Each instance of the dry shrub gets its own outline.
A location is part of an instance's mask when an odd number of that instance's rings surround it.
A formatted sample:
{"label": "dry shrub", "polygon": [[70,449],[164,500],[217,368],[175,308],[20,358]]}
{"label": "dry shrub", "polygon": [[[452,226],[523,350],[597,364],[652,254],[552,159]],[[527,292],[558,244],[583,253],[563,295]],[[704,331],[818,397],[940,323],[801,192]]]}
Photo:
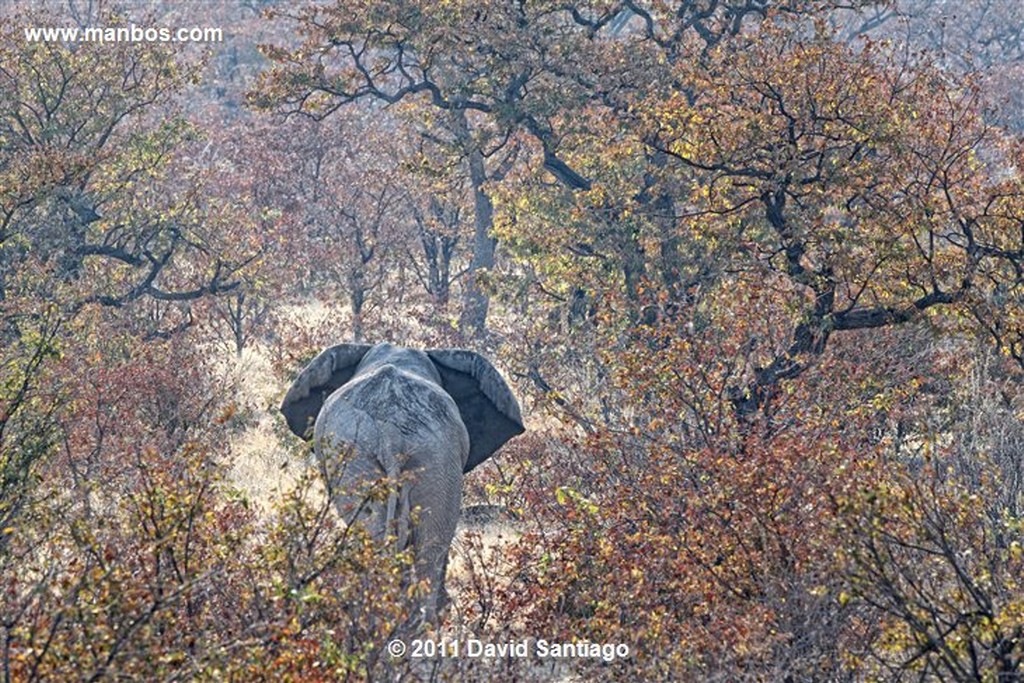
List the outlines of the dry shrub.
{"label": "dry shrub", "polygon": [[403,582],[411,559],[378,547],[360,531],[340,526],[313,473],[307,474],[263,516],[226,480],[223,448],[231,432],[235,407],[231,392],[212,382],[196,345],[179,340],[142,342],[84,317],[60,345],[58,358],[35,378],[35,392],[59,402],[49,428],[49,449],[38,458],[25,502],[4,530],[5,545],[0,550],[0,622],[5,644],[0,663],[6,676],[18,680],[124,677],[158,680],[203,678],[261,680],[360,680],[400,674],[404,664],[381,657],[382,648],[407,620],[421,587]]}

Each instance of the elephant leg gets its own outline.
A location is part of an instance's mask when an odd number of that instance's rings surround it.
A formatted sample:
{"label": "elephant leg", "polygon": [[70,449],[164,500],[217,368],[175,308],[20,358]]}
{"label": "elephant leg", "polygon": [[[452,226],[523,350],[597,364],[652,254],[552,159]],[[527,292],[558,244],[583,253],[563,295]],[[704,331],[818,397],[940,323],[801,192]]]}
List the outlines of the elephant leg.
{"label": "elephant leg", "polygon": [[315,430],[315,450],[323,477],[338,513],[348,525],[360,521],[375,540],[380,541],[387,535],[387,523],[393,512],[393,504],[382,505],[379,501],[369,499],[373,485],[397,473],[398,469],[391,454],[389,436],[371,415],[360,409],[343,402],[333,404],[333,422],[329,429],[317,423]]}
{"label": "elephant leg", "polygon": [[442,612],[447,606],[450,601],[449,595],[445,585],[449,553],[445,553],[443,562],[437,583],[437,589],[435,593],[436,597],[436,609],[437,613]]}
{"label": "elephant leg", "polygon": [[371,487],[386,478],[386,474],[371,458],[354,458],[345,463],[342,476],[335,478],[332,483],[335,489],[332,493],[334,505],[340,516],[346,524],[361,523],[373,539],[378,542],[383,541],[388,532],[389,503],[393,496],[388,496],[388,503],[370,499]]}
{"label": "elephant leg", "polygon": [[438,465],[416,478],[411,484],[410,503],[419,510],[417,521],[412,532],[417,577],[429,579],[431,583],[430,592],[424,607],[425,617],[428,621],[434,621],[438,612],[447,603],[444,582],[450,548],[455,532],[461,508],[462,480],[460,461],[452,458],[455,468],[446,464]]}

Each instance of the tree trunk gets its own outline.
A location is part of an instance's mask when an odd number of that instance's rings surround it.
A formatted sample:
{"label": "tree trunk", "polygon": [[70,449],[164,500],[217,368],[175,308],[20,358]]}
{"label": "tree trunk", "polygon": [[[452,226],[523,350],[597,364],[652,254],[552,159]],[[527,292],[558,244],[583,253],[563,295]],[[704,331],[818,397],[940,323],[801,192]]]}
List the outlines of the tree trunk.
{"label": "tree trunk", "polygon": [[477,277],[481,271],[493,269],[495,261],[496,240],[493,236],[493,202],[483,188],[487,178],[484,158],[480,150],[473,143],[464,111],[460,110],[454,114],[455,131],[458,141],[466,151],[474,197],[474,233],[473,252],[466,283],[463,307],[460,317],[459,327],[463,334],[472,337],[483,337],[486,332],[486,322],[489,306],[489,297],[480,286]]}
{"label": "tree trunk", "polygon": [[245,301],[245,292],[239,292],[234,298],[234,307],[230,298],[227,302],[230,323],[234,339],[236,356],[240,359],[243,355],[245,343],[245,311],[244,307]]}
{"label": "tree trunk", "polygon": [[350,303],[352,319],[352,334],[354,342],[361,343],[364,339],[363,312],[367,289],[365,285],[364,275],[360,269],[350,273],[349,277],[350,295]]}

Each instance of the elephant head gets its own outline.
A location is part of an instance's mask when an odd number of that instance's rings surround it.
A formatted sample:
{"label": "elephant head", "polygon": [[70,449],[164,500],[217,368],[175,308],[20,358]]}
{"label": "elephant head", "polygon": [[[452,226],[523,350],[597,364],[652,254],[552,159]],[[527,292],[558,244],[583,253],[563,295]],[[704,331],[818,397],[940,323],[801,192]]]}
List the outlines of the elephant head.
{"label": "elephant head", "polygon": [[397,483],[394,492],[371,514],[370,531],[380,540],[389,531],[395,531],[400,549],[412,544],[417,572],[430,578],[435,589],[426,610],[430,619],[443,597],[443,582],[448,552],[460,513],[462,476],[488,458],[509,439],[524,431],[519,405],[498,371],[482,355],[466,350],[415,350],[384,343],[375,345],[341,344],[324,350],[298,375],[280,407],[292,432],[305,439],[313,438],[314,450],[322,465],[344,460],[344,467],[321,467],[325,473],[337,472],[335,504],[349,523],[353,509],[362,504],[350,493],[362,484],[386,478]]}

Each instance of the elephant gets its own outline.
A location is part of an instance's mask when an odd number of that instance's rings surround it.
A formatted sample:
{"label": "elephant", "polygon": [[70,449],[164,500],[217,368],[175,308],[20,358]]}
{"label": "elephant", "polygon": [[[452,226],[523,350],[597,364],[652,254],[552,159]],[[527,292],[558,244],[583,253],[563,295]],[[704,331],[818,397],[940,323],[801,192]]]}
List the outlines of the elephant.
{"label": "elephant", "polygon": [[[375,345],[344,343],[325,349],[302,370],[283,399],[280,409],[293,433],[313,443],[314,453],[334,495],[333,504],[348,524],[359,518],[378,542],[394,532],[398,550],[412,549],[416,576],[430,578],[430,592],[421,608],[424,618],[432,621],[447,600],[444,583],[449,550],[460,514],[463,476],[484,461],[511,438],[525,431],[519,405],[501,375],[484,357],[472,351],[457,349],[419,350],[381,343]],[[358,489],[385,479],[392,485],[384,500],[370,498]]]}

